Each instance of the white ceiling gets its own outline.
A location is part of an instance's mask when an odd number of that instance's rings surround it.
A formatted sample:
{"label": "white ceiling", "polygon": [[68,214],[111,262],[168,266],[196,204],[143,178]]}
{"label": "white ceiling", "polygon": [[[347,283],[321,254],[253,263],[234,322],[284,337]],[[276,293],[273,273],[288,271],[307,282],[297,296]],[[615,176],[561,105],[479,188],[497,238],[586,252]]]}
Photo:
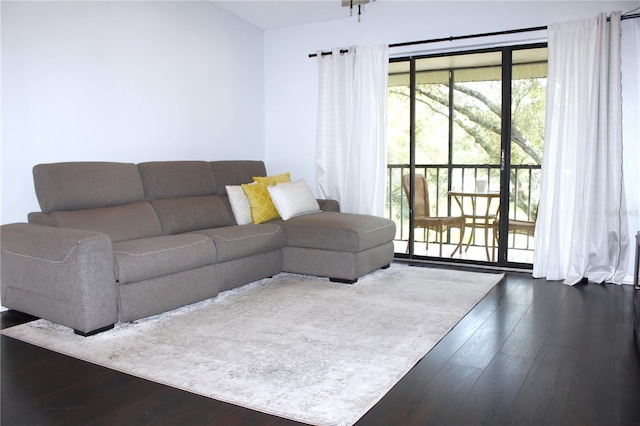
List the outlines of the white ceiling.
{"label": "white ceiling", "polygon": [[[213,0],[214,4],[264,30],[268,30],[294,26],[311,23],[342,19],[346,19],[350,17],[349,7],[342,7],[342,0]],[[370,6],[366,4],[365,8]]]}

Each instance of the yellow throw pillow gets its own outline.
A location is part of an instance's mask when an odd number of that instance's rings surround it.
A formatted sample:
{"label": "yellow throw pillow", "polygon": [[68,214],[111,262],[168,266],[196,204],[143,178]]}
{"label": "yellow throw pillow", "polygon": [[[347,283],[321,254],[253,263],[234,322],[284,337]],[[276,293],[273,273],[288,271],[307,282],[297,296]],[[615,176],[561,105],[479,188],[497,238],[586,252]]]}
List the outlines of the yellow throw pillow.
{"label": "yellow throw pillow", "polygon": [[290,176],[290,172],[281,174],[263,177],[253,177],[253,181],[258,182],[263,182],[269,185],[275,185],[279,183],[291,182]]}
{"label": "yellow throw pillow", "polygon": [[255,184],[242,184],[242,188],[246,195],[250,205],[252,220],[254,224],[262,223],[279,217],[278,211],[273,203],[269,193],[267,183],[263,182],[258,182]]}

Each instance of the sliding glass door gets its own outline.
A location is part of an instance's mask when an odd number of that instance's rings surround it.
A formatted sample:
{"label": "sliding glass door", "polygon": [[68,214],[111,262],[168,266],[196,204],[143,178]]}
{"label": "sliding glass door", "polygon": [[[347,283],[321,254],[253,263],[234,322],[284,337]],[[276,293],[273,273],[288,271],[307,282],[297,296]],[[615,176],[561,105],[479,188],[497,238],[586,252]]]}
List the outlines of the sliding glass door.
{"label": "sliding glass door", "polygon": [[544,126],[544,99],[546,76],[546,46],[536,45],[391,60],[390,67],[388,103],[388,214],[399,225],[395,252],[401,257],[455,259],[470,262],[531,264],[533,232],[528,231],[535,218]]}

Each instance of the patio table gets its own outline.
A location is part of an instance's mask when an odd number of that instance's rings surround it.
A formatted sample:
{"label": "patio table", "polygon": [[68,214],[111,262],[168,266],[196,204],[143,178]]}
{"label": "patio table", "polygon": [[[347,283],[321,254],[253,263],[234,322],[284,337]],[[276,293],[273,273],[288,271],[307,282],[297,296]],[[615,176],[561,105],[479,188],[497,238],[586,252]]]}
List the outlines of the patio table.
{"label": "patio table", "polygon": [[499,209],[500,197],[500,192],[490,191],[462,191],[452,190],[447,193],[454,198],[460,209],[461,213],[465,219],[465,228],[472,228],[472,233],[465,249],[465,253],[468,249],[473,239],[473,234],[477,228],[484,230],[484,242],[487,259],[487,262],[491,260],[489,252],[489,230],[492,230],[493,222],[497,217]]}

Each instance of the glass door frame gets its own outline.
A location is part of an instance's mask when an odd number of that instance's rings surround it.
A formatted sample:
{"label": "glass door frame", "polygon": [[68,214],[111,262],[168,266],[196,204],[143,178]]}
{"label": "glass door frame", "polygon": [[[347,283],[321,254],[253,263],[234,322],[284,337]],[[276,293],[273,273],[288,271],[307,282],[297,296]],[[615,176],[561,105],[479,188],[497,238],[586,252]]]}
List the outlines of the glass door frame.
{"label": "glass door frame", "polygon": [[[531,269],[533,264],[512,262],[508,260],[508,220],[499,220],[496,260],[481,260],[423,256],[419,256],[414,254],[415,235],[413,206],[415,199],[415,183],[414,178],[416,167],[416,61],[422,59],[449,56],[496,52],[501,52],[502,57],[501,70],[501,104],[502,112],[501,116],[500,155],[500,196],[499,217],[509,218],[509,207],[511,156],[512,118],[512,87],[513,65],[512,55],[513,51],[520,50],[546,48],[549,44],[542,42],[481,49],[456,51],[427,55],[392,58],[389,62],[409,62],[409,83],[410,87],[409,110],[409,169],[410,179],[409,210],[409,230],[408,253],[395,253],[396,258],[415,260],[435,260],[448,263],[456,263],[482,265],[523,269]],[[450,118],[448,142],[449,146],[448,159],[448,168],[449,172],[448,189],[451,190],[451,180],[453,165],[453,131],[454,121]],[[449,118],[454,116],[454,103],[449,101]],[[449,99],[452,99],[453,85],[450,80],[449,89]]]}

